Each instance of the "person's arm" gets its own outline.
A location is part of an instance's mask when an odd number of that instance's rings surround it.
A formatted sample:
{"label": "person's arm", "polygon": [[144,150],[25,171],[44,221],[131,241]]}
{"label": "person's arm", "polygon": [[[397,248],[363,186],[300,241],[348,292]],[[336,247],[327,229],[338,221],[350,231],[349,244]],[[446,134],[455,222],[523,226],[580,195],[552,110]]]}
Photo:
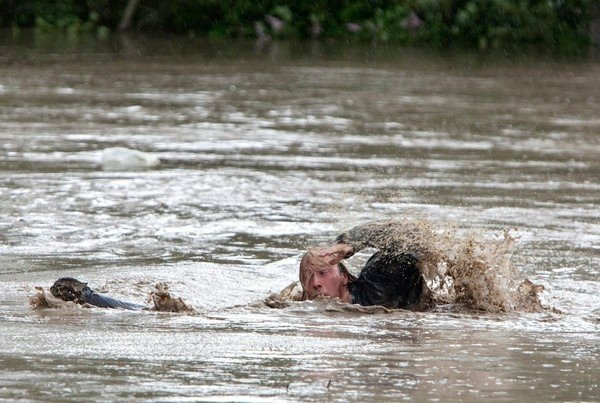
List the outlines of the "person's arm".
{"label": "person's arm", "polygon": [[384,252],[393,253],[414,252],[414,247],[417,233],[412,229],[408,229],[398,221],[391,220],[375,221],[354,227],[347,231],[340,234],[335,241],[337,243],[321,255],[331,257],[331,265],[343,259],[350,257],[357,252],[365,248],[370,247],[378,249]]}

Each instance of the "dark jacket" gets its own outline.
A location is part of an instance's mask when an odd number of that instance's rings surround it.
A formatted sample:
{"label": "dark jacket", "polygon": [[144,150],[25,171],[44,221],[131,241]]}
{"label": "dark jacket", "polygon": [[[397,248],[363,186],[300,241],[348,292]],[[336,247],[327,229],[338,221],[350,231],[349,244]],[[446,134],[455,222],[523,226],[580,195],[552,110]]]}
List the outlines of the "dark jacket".
{"label": "dark jacket", "polygon": [[106,308],[118,308],[132,310],[140,310],[145,308],[144,306],[119,300],[99,294],[87,286],[87,284],[70,277],[59,278],[51,287],[50,290],[54,297],[67,301],[72,301],[79,304],[88,304],[99,307]]}
{"label": "dark jacket", "polygon": [[348,244],[353,247],[353,251],[348,257],[362,249],[369,247],[380,249],[367,262],[356,280],[348,284],[353,303],[365,306],[378,305],[390,308],[401,308],[420,309],[427,306],[430,294],[419,268],[419,259],[415,254],[408,250],[402,236],[394,236],[403,232],[399,223],[394,221],[376,221],[355,227],[337,237],[336,242]]}

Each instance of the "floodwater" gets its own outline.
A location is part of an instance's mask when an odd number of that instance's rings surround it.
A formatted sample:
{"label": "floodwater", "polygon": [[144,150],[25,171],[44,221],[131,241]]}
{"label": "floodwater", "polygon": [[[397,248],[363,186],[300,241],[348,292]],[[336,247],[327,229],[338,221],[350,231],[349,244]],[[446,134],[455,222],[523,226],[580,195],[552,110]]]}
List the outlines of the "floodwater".
{"label": "floodwater", "polygon": [[[390,401],[407,400],[459,401],[600,401],[600,63],[591,60],[561,61],[545,56],[496,57],[359,46],[273,43],[259,48],[253,43],[123,38],[103,43],[35,42],[25,38],[0,43],[0,400]],[[292,303],[281,309],[267,308],[261,301],[297,279],[298,262],[306,247],[328,244],[339,232],[370,220],[406,217],[421,215],[434,223],[452,222],[461,230],[494,240],[508,228],[518,238],[511,258],[519,274],[546,288],[539,296],[547,309],[537,312],[490,312],[461,309],[451,304],[425,312],[360,313],[336,310],[315,302]],[[34,309],[28,303],[37,286],[48,289],[56,278],[74,276],[99,291],[128,301],[143,303],[157,282],[168,282],[172,293],[195,307],[196,314],[144,312],[75,307]],[[122,146],[160,158],[160,164],[142,169],[102,164],[103,149]],[[356,272],[368,253],[349,260]]]}

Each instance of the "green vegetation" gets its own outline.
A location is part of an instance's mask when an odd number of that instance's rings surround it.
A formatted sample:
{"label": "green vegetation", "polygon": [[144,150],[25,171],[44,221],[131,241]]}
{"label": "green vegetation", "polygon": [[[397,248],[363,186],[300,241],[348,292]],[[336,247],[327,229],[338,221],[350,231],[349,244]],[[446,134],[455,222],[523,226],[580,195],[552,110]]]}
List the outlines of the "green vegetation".
{"label": "green vegetation", "polygon": [[[507,48],[532,45],[547,48],[573,48],[588,43],[589,10],[593,0],[324,0],[236,0],[142,0],[136,3],[130,26],[131,30],[142,32],[163,32],[212,37],[245,37],[298,39],[317,38],[339,38],[349,40],[386,42],[441,47]],[[105,37],[117,30],[130,0],[0,0],[0,27],[11,28],[15,34],[24,28],[32,28],[40,32],[59,31],[71,36],[90,35]]]}

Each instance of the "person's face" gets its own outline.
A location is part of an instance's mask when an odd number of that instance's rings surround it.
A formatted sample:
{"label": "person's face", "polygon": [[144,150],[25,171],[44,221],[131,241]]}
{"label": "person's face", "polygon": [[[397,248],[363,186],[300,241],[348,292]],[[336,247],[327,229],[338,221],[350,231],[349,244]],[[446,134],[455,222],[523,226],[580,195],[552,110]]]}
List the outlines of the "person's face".
{"label": "person's face", "polygon": [[309,298],[313,299],[320,295],[332,297],[343,298],[345,293],[348,281],[345,275],[340,272],[337,266],[330,265],[322,261],[318,266],[315,267],[311,277],[307,283],[307,293]]}

